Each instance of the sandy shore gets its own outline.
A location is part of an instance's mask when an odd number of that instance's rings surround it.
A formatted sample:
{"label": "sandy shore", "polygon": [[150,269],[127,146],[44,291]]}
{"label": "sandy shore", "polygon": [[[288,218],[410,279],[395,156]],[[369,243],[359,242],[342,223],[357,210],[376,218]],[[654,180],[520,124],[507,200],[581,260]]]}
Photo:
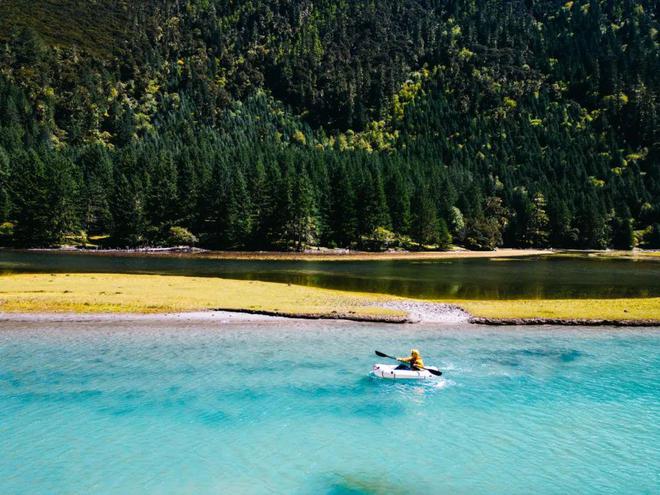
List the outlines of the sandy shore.
{"label": "sandy shore", "polygon": [[198,311],[194,312],[168,313],[154,313],[150,314],[136,313],[0,313],[0,321],[21,322],[56,321],[68,322],[75,321],[104,321],[130,320],[151,321],[192,321],[225,323],[240,322],[270,322],[285,321],[289,319],[285,317],[225,311]]}
{"label": "sandy shore", "polygon": [[152,314],[128,313],[0,313],[0,324],[7,322],[33,323],[48,322],[60,322],[64,323],[77,322],[129,322],[134,321],[143,322],[184,323],[215,323],[221,325],[252,323],[262,325],[279,325],[294,321],[325,320],[331,319],[340,322],[352,321],[365,323],[457,325],[471,324],[493,326],[575,326],[642,327],[660,327],[660,320],[613,320],[530,318],[490,318],[474,317],[453,305],[412,302],[397,304],[400,309],[406,308],[410,311],[407,318],[397,319],[360,318],[301,315],[286,316],[253,312],[229,311],[206,311],[175,313],[162,313]]}
{"label": "sandy shore", "polygon": [[286,321],[295,320],[326,319],[378,323],[426,323],[449,324],[465,324],[469,322],[470,315],[454,305],[413,301],[395,301],[381,304],[386,308],[405,312],[407,316],[395,319],[373,317],[369,318],[325,315],[284,315],[277,313],[247,310],[229,311],[216,310],[170,313],[74,313],[43,312],[31,313],[0,313],[0,322],[22,322],[59,321],[63,322],[82,321],[97,321],[101,322],[130,320],[149,321],[179,321],[228,323],[265,322],[281,323]]}
{"label": "sandy shore", "polygon": [[362,261],[385,260],[421,260],[475,258],[501,258],[535,256],[557,254],[555,250],[501,248],[491,251],[474,251],[462,250],[415,252],[403,251],[381,252],[371,252],[344,250],[314,250],[303,252],[235,251],[207,251],[201,250],[195,251],[174,249],[170,250],[157,249],[115,250],[45,249],[34,249],[28,251],[104,256],[147,257],[168,257],[229,260],[258,260],[319,261]]}

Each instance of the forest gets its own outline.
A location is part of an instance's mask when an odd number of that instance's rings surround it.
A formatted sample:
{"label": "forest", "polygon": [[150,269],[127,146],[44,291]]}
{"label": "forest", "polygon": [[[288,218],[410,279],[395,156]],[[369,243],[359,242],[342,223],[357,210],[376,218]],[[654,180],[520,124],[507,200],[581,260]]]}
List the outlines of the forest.
{"label": "forest", "polygon": [[452,245],[487,251],[499,246],[592,249],[660,248],[660,167],[658,3],[648,0],[146,0],[137,3],[126,0],[4,0],[0,5],[0,246],[49,247],[64,245],[119,248],[188,245],[231,250],[303,250],[312,246],[364,249],[444,249]]}

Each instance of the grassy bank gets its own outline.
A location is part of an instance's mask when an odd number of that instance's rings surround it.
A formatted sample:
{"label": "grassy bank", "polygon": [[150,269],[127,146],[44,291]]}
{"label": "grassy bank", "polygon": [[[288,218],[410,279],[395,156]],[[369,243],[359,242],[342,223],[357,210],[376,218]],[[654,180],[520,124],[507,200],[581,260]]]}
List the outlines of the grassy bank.
{"label": "grassy bank", "polygon": [[353,293],[267,282],[176,276],[105,274],[20,274],[0,276],[0,312],[75,312],[84,313],[105,312],[128,313],[153,313],[195,311],[213,309],[242,310],[283,314],[315,315],[370,319],[401,320],[405,318],[405,312],[378,307],[377,302],[390,299],[386,296]]}
{"label": "grassy bank", "polygon": [[535,300],[497,300],[475,301],[449,301],[464,309],[472,315],[476,317],[499,319],[538,319],[585,320],[660,320],[660,298],[627,298],[623,299],[557,299]]}
{"label": "grassy bank", "polygon": [[[106,274],[19,274],[0,276],[0,312],[149,313],[180,312],[216,309],[255,312],[293,316],[342,318],[400,322],[406,320],[407,314],[404,310],[379,307],[382,303],[405,300],[394,296],[348,292],[268,282],[177,276]],[[573,320],[660,320],[660,298],[629,299],[512,300],[488,300],[482,301],[460,300],[444,301],[461,307],[475,317],[518,319],[538,318]]]}

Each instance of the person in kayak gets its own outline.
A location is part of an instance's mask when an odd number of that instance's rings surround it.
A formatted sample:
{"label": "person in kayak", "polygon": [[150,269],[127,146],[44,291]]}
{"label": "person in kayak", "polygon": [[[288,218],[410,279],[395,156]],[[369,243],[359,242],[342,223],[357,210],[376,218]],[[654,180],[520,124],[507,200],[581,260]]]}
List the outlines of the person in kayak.
{"label": "person in kayak", "polygon": [[411,353],[410,357],[406,358],[397,358],[398,361],[408,364],[409,367],[413,369],[420,369],[424,367],[424,363],[418,350],[416,349],[411,349]]}

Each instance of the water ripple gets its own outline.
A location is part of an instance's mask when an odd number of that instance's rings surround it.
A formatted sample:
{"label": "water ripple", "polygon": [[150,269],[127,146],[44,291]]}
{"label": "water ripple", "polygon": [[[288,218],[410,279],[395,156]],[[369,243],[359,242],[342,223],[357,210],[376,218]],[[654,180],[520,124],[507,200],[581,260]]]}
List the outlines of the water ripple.
{"label": "water ripple", "polygon": [[[0,327],[0,493],[23,494],[77,493],[111,494],[156,493],[411,493],[653,493],[660,482],[660,333],[652,330],[480,329],[476,327],[414,329],[355,324],[297,323],[277,328],[240,325],[204,328],[190,323],[124,323],[110,328],[110,323],[70,322],[52,327],[45,321],[36,326]],[[389,382],[369,377],[374,347],[403,353],[412,346],[421,347],[426,361],[444,369],[442,379],[418,383]]]}

